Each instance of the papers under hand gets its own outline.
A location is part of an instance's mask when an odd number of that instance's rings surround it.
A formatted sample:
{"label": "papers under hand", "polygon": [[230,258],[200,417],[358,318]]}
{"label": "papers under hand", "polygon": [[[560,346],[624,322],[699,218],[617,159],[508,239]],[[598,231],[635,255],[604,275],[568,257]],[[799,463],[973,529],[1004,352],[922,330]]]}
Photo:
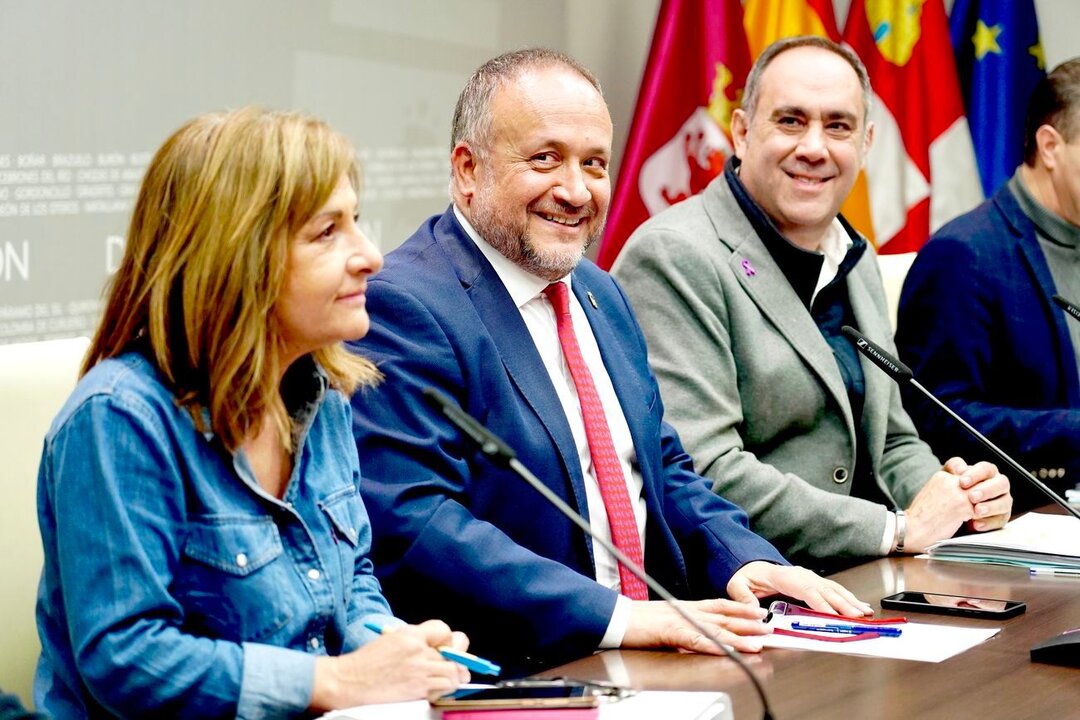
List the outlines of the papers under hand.
{"label": "papers under hand", "polygon": [[[808,638],[805,632],[794,630],[799,636],[775,633],[763,637],[764,647],[798,649],[873,657],[913,660],[927,662],[940,662],[969,649],[997,634],[1001,628],[967,628],[925,623],[908,622],[902,626],[902,634],[887,637],[883,636],[852,642],[831,642],[818,638]],[[775,615],[770,623],[776,628],[792,629],[792,625],[798,623],[797,617]]]}

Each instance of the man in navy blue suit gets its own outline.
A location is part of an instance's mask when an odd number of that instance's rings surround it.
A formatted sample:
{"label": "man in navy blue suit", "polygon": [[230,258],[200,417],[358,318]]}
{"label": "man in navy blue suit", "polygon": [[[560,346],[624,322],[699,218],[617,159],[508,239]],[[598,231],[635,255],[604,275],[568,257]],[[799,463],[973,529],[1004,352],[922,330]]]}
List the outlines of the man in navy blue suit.
{"label": "man in navy blue suit", "polygon": [[[1080,482],[1080,324],[1066,317],[1050,300],[1057,292],[1075,302],[1080,301],[1080,57],[1059,65],[1034,89],[1025,124],[1024,161],[1012,178],[982,205],[941,228],[919,253],[906,279],[900,302],[897,342],[903,361],[911,365],[920,381],[969,422],[1059,492]],[[909,391],[903,400],[923,437],[938,452],[973,453],[980,448],[959,426],[920,394]],[[1046,501],[1021,483],[1012,484],[1016,510]]]}
{"label": "man in navy blue suit", "polygon": [[367,297],[374,327],[356,349],[376,362],[386,377],[379,387],[354,397],[354,425],[375,541],[373,556],[387,595],[401,617],[438,615],[468,633],[477,652],[511,663],[549,664],[607,647],[674,647],[689,651],[716,652],[705,639],[624,573],[609,556],[511,472],[495,467],[469,445],[421,395],[426,386],[438,388],[515,447],[522,462],[626,552],[643,558],[646,569],[682,599],[695,617],[740,651],[758,651],[765,632],[758,597],[779,593],[805,600],[813,607],[859,617],[871,610],[845,589],[802,568],[790,567],[769,543],[748,530],[745,513],[712,492],[667,424],[640,330],[619,285],[582,255],[602,233],[610,193],[611,120],[595,77],[571,58],[547,50],[524,50],[494,58],[476,71],[461,94],[455,114],[451,150],[453,204],[387,256],[384,270],[369,282]]}

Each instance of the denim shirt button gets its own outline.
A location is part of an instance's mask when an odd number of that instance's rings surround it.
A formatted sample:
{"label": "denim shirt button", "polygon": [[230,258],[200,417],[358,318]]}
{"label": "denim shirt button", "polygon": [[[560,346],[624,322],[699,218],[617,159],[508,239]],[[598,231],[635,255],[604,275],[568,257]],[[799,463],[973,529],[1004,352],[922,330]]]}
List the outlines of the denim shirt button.
{"label": "denim shirt button", "polygon": [[312,637],[310,640],[310,645],[313,650],[317,650],[320,646],[320,642],[318,638]]}
{"label": "denim shirt button", "polygon": [[244,553],[238,553],[235,559],[236,565],[241,568],[246,567],[248,563],[248,556]]}
{"label": "denim shirt button", "polygon": [[312,581],[318,580],[321,576],[321,572],[317,569],[313,568],[308,570],[307,575]]}

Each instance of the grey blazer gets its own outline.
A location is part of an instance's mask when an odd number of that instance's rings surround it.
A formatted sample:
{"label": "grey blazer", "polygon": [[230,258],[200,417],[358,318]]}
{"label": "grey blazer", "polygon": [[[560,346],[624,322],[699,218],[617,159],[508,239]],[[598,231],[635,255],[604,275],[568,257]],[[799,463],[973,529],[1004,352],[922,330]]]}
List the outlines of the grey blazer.
{"label": "grey blazer", "polygon": [[[629,239],[611,272],[623,283],[647,338],[650,362],[659,381],[669,420],[675,425],[699,472],[712,481],[714,490],[747,510],[754,528],[796,562],[817,558],[879,555],[889,508],[850,495],[856,437],[853,415],[839,369],[828,344],[742,211],[722,174],[699,194],[648,220]],[[919,439],[892,380],[864,359],[865,391],[863,422],[877,484],[900,507],[906,507],[941,464],[928,447]],[[895,353],[875,253],[868,251],[847,277],[849,295],[859,330]]]}

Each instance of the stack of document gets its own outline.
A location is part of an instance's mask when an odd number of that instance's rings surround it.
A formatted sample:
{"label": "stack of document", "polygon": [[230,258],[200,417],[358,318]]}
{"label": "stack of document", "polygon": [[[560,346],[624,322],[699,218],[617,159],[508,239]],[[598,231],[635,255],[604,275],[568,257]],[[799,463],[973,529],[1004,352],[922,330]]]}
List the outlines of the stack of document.
{"label": "stack of document", "polygon": [[1074,572],[1080,572],[1080,521],[1071,516],[1028,513],[999,530],[940,541],[927,549],[929,557],[936,560],[1019,566],[1037,570],[1041,569]]}

